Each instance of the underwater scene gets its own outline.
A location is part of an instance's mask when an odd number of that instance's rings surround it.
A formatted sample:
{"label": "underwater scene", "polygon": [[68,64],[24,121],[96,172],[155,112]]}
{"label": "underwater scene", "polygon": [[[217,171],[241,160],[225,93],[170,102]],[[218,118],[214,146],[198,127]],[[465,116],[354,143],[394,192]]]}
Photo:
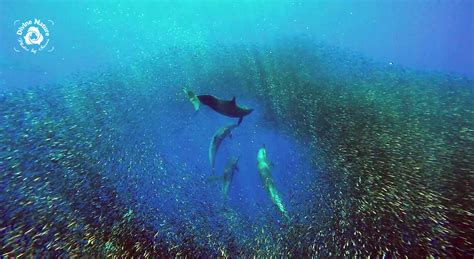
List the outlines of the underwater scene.
{"label": "underwater scene", "polygon": [[74,1],[25,1],[1,0],[0,5],[0,255],[5,258],[28,257],[253,258],[430,257],[453,258],[474,258],[474,1],[324,1]]}

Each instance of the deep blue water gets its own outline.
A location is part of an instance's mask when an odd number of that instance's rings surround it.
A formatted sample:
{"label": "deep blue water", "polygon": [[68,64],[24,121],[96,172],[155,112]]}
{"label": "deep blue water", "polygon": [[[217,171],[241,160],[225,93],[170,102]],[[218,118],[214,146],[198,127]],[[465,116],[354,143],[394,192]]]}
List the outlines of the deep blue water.
{"label": "deep blue water", "polygon": [[[356,255],[469,257],[474,254],[470,239],[472,235],[473,147],[474,5],[472,1],[380,1],[224,1],[118,1],[1,1],[0,10],[0,255],[188,256],[195,257],[237,256],[339,257]],[[216,172],[222,176],[227,161],[234,156],[241,157],[226,201],[221,192],[222,181],[212,179],[208,150],[212,137],[218,128],[238,120],[221,115],[205,106],[196,112],[183,92],[183,86],[199,94],[211,94],[254,109],[221,145],[216,157]],[[36,54],[22,50],[16,33],[21,22],[37,18],[46,23],[50,32],[48,48]],[[257,151],[264,146],[267,151],[272,179],[290,218],[286,220],[272,202],[257,169]]]}
{"label": "deep blue water", "polygon": [[[162,1],[115,2],[101,1],[76,2],[72,1],[2,1],[0,8],[2,26],[0,30],[2,37],[0,54],[2,77],[1,88],[17,88],[60,79],[78,71],[89,71],[109,65],[125,64],[130,60],[162,53],[169,47],[190,44],[230,43],[234,44],[257,43],[269,43],[298,35],[305,35],[315,40],[352,51],[386,64],[390,63],[427,71],[447,72],[470,76],[474,76],[473,2],[469,1],[437,2],[419,1],[414,2],[400,1],[384,1],[376,3],[372,1],[279,1],[271,2],[247,1],[239,4],[229,1],[217,4],[213,1],[182,2]],[[56,50],[52,53],[33,56],[11,51],[16,44],[16,28],[13,24],[15,20],[26,20],[36,18],[45,20],[50,19],[55,22],[51,29],[51,40]]]}

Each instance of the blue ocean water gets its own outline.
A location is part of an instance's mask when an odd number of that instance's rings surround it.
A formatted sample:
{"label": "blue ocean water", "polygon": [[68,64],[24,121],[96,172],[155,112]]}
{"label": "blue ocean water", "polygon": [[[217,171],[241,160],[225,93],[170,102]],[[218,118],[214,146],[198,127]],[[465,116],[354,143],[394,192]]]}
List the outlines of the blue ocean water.
{"label": "blue ocean water", "polygon": [[[469,257],[474,255],[472,210],[474,115],[474,5],[472,1],[431,2],[427,1],[179,1],[1,1],[0,10],[0,254],[7,256],[115,256],[266,257],[416,256]],[[217,180],[211,173],[208,150],[214,134],[221,127],[239,120],[225,116],[204,105],[196,112],[183,87],[199,95],[210,94],[254,109],[223,141],[216,155]],[[49,28],[39,45],[25,43],[28,27],[18,35],[20,24],[37,18]],[[230,158],[240,157],[226,200],[222,193],[223,175]],[[265,147],[271,180],[262,177],[257,154]],[[277,205],[278,201],[286,208],[288,219]],[[40,37],[32,32],[31,41]]]}
{"label": "blue ocean water", "polygon": [[[116,2],[102,1],[77,2],[71,1],[1,1],[1,46],[2,88],[23,87],[33,84],[61,78],[78,71],[93,71],[102,66],[125,64],[130,60],[161,53],[170,47],[189,44],[226,43],[236,44],[255,43],[266,44],[303,34],[318,41],[359,53],[377,61],[411,67],[422,70],[447,72],[470,76],[474,75],[474,66],[472,1],[455,1],[450,3],[418,1],[414,2],[398,1],[384,1],[377,3],[370,1],[278,1],[270,3],[263,1],[246,1],[239,3],[228,1],[217,4],[213,1],[185,1],[181,3],[170,1],[120,1]],[[29,55],[12,51],[17,39],[15,21],[22,21],[36,18],[55,21],[51,29],[51,40],[56,50],[48,55],[37,55],[33,58]]]}

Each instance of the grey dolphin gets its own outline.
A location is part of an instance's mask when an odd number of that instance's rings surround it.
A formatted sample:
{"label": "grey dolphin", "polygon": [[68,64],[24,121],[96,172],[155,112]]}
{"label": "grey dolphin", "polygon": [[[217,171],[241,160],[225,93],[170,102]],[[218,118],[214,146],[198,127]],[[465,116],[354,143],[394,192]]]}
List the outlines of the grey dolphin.
{"label": "grey dolphin", "polygon": [[227,199],[230,185],[233,179],[233,177],[236,171],[239,171],[237,164],[239,160],[239,157],[233,157],[228,161],[226,166],[224,170],[223,177],[224,182],[223,183],[222,190],[224,198],[225,199]]}
{"label": "grey dolphin", "polygon": [[238,124],[232,124],[221,127],[217,130],[212,138],[209,148],[209,158],[211,166],[212,174],[215,174],[215,158],[218,148],[219,150],[220,145],[225,138],[230,135],[232,130],[237,127],[238,127]]}
{"label": "grey dolphin", "polygon": [[231,100],[223,100],[211,95],[196,95],[192,92],[186,89],[185,88],[185,92],[187,96],[193,104],[196,110],[200,109],[199,108],[199,104],[196,103],[196,98],[200,101],[198,102],[210,107],[215,111],[226,116],[230,117],[239,118],[238,125],[242,122],[244,116],[248,115],[254,110],[245,106],[241,106],[237,105],[235,97]]}
{"label": "grey dolphin", "polygon": [[270,162],[267,157],[266,149],[263,147],[259,149],[257,156],[257,165],[260,176],[263,182],[264,186],[272,201],[276,206],[280,212],[284,217],[284,218],[289,219],[288,213],[279,194],[276,189],[275,185],[274,185],[270,169]]}

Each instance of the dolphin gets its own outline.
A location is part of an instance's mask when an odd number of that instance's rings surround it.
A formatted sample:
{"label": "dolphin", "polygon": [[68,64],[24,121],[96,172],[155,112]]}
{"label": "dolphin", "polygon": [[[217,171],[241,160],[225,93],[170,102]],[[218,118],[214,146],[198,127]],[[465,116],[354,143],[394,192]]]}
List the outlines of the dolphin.
{"label": "dolphin", "polygon": [[224,198],[225,199],[227,200],[230,185],[233,179],[233,177],[236,171],[239,171],[237,164],[239,160],[239,157],[233,157],[228,161],[226,166],[224,170],[223,177],[224,182],[223,183],[222,190]]}
{"label": "dolphin", "polygon": [[[223,100],[211,95],[196,95],[191,91],[184,89],[187,96],[194,106],[195,110],[199,110],[199,103],[201,103],[208,106],[217,112],[223,115],[230,117],[239,118],[238,125],[242,122],[244,116],[248,115],[254,110],[245,106],[240,106],[236,104],[236,98],[234,97],[230,100]],[[199,101],[197,105],[197,100]]]}
{"label": "dolphin", "polygon": [[211,166],[212,174],[215,174],[215,158],[217,151],[219,148],[223,140],[228,136],[230,137],[231,132],[234,128],[238,127],[238,124],[230,124],[220,128],[217,130],[212,138],[209,148],[209,158]]}
{"label": "dolphin", "polygon": [[277,207],[280,212],[285,218],[285,219],[289,219],[288,214],[284,206],[281,198],[274,185],[270,169],[270,162],[267,157],[266,149],[263,147],[259,149],[257,156],[257,165],[260,176],[263,182],[264,186],[272,201]]}

